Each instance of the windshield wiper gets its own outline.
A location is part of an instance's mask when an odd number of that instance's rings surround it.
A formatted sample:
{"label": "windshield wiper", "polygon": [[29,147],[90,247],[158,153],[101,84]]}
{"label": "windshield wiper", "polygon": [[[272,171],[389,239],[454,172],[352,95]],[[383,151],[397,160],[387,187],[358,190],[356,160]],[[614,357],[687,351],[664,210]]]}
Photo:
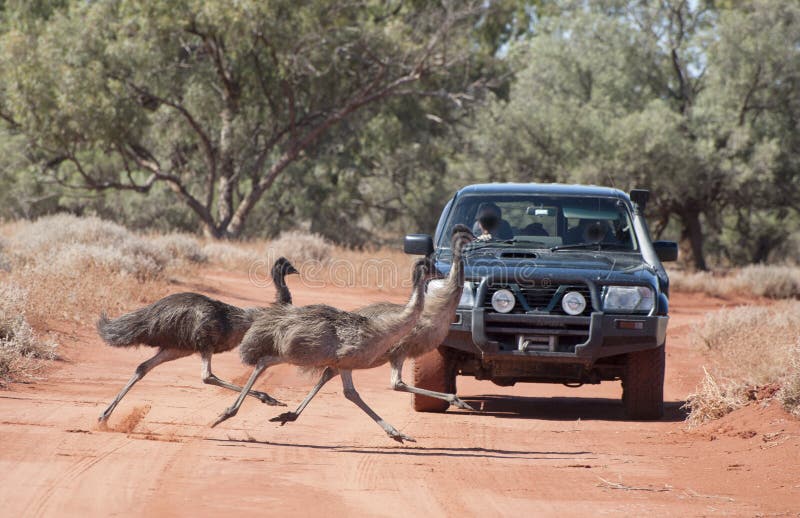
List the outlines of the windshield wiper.
{"label": "windshield wiper", "polygon": [[604,250],[602,249],[611,250],[623,250],[632,251],[629,246],[615,243],[610,243],[594,242],[592,243],[582,243],[563,245],[554,246],[550,248],[550,252],[561,250],[584,250],[589,249]]}
{"label": "windshield wiper", "polygon": [[514,237],[509,239],[501,240],[474,241],[464,248],[464,251],[468,251],[477,250],[492,246],[513,244],[517,242],[517,238]]}

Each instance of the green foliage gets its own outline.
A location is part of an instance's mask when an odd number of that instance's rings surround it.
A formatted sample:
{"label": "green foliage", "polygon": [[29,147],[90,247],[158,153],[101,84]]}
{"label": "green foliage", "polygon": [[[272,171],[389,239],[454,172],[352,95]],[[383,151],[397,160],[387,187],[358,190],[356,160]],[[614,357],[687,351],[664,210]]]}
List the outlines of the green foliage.
{"label": "green foliage", "polygon": [[440,209],[454,190],[469,182],[498,181],[590,182],[622,188],[645,187],[654,193],[648,209],[655,235],[682,240],[695,267],[705,269],[707,254],[719,265],[780,261],[795,256],[800,228],[800,131],[800,7],[792,0],[733,2],[718,0],[648,2],[611,0],[597,2],[500,0],[481,2],[319,2],[127,1],[14,0],[0,3],[0,218],[34,217],[59,211],[97,215],[137,228],[175,229],[219,237],[274,237],[292,228],[311,231],[333,241],[357,247],[412,231],[433,231]]}
{"label": "green foliage", "polygon": [[357,112],[394,96],[416,95],[415,84],[446,95],[462,87],[471,58],[471,28],[487,8],[476,2],[419,2],[412,6],[368,0],[353,3],[244,1],[233,4],[224,1],[124,2],[70,2],[34,16],[20,6],[11,14],[36,22],[11,24],[0,41],[0,107],[13,132],[23,135],[37,156],[31,158],[63,185],[100,191],[119,190],[147,193],[158,183],[167,186],[178,200],[191,209],[207,234],[217,237],[239,236],[256,204],[281,174],[317,151],[313,148],[325,139],[337,139],[333,129],[345,120],[355,124]]}
{"label": "green foliage", "polygon": [[680,223],[682,237],[689,242],[695,266],[704,270],[706,234],[712,232],[711,249],[736,264],[765,259],[797,225],[784,222],[790,214],[796,221],[799,143],[796,128],[800,113],[797,79],[800,75],[800,7],[792,1],[744,3],[739,9],[717,11],[682,1],[653,4],[634,2],[583,3],[540,24],[538,36],[514,46],[510,55],[518,70],[507,101],[492,98],[478,115],[457,163],[465,180],[497,180],[591,182],[627,189],[634,187],[650,188],[654,197],[649,209],[658,233],[674,219]]}

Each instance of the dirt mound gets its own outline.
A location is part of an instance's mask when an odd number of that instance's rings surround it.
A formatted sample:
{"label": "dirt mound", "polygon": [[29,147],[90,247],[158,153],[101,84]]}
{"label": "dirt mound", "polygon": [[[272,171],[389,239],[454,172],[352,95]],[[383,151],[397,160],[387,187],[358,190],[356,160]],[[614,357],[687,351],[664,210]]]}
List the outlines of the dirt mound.
{"label": "dirt mound", "polygon": [[[748,439],[759,438],[765,443],[769,443],[784,437],[800,437],[800,421],[784,410],[778,402],[772,399],[755,399],[770,393],[768,388],[762,387],[753,389],[754,402],[719,419],[705,423],[697,427],[693,432],[710,440],[716,440],[722,436]],[[777,389],[776,387],[770,394],[774,394]]]}

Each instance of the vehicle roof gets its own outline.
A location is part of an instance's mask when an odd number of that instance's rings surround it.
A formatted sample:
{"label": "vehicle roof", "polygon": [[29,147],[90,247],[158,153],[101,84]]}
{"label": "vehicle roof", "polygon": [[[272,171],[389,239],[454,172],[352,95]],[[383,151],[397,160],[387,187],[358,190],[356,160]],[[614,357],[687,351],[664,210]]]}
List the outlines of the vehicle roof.
{"label": "vehicle roof", "polygon": [[459,190],[457,195],[468,194],[514,194],[518,193],[552,195],[575,195],[616,197],[628,200],[628,195],[619,189],[592,185],[548,183],[489,183],[469,185]]}

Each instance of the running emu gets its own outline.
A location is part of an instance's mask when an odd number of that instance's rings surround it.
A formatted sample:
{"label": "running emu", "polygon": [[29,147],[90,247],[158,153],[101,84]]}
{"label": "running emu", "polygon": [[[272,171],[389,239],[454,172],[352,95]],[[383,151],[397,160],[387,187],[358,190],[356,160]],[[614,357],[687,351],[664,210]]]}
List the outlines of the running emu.
{"label": "running emu", "polygon": [[400,442],[415,440],[401,433],[375,413],[361,398],[353,384],[351,371],[370,367],[394,345],[414,328],[423,310],[425,299],[425,285],[434,268],[428,258],[416,261],[413,272],[414,286],[411,297],[402,310],[371,317],[344,311],[325,305],[315,305],[300,307],[285,305],[262,308],[240,344],[240,354],[243,362],[256,367],[235,403],[221,414],[212,427],[237,414],[247,392],[266,368],[277,364],[288,363],[308,369],[325,369],[329,376],[341,375],[345,397],[364,411],[392,438]]}
{"label": "running emu", "polygon": [[[391,386],[394,390],[412,393],[443,400],[443,408],[435,407],[436,410],[445,410],[450,404],[459,408],[475,411],[472,407],[452,393],[436,392],[407,385],[402,379],[402,367],[407,358],[417,358],[437,348],[444,340],[455,315],[455,311],[461,296],[465,280],[462,252],[464,246],[474,240],[474,236],[466,226],[459,224],[453,228],[452,239],[453,256],[451,269],[444,287],[439,292],[427,294],[422,315],[411,333],[399,340],[396,345],[380,356],[366,368],[376,367],[387,362],[391,364]],[[324,384],[335,376],[335,371],[328,367],[322,374],[318,382],[294,412],[284,412],[270,421],[284,423],[295,421]],[[403,310],[403,305],[388,303],[376,303],[357,310],[356,313],[369,317],[375,317]]]}
{"label": "running emu", "polygon": [[[238,391],[242,388],[218,378],[211,372],[211,358],[213,354],[232,350],[238,345],[251,325],[258,308],[241,308],[195,293],[188,292],[169,295],[153,303],[111,321],[103,313],[96,326],[102,339],[108,344],[115,347],[125,347],[144,345],[158,348],[158,352],[151,358],[139,365],[132,377],[98,419],[102,422],[107,420],[117,405],[136,382],[143,378],[148,372],[160,364],[197,353],[203,358],[202,379],[204,383]],[[281,256],[272,267],[271,273],[277,289],[276,305],[291,304],[292,300],[285,279],[286,275],[299,273],[289,261]],[[268,405],[286,406],[265,393],[249,390],[248,395],[255,397]]]}

